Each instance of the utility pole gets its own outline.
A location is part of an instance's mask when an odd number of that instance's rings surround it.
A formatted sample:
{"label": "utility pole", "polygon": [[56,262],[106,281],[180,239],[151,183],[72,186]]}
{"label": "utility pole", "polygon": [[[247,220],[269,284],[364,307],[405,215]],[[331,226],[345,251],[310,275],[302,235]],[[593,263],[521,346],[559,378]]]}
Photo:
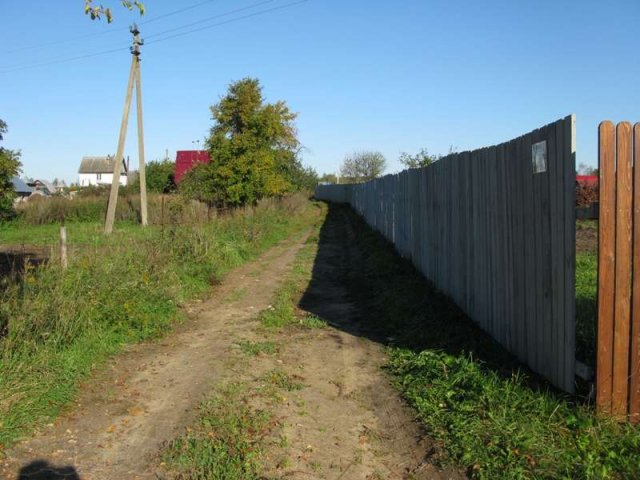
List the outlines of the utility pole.
{"label": "utility pole", "polygon": [[139,37],[139,32],[134,23],[134,45],[132,53],[136,60],[136,91],[137,113],[138,144],[139,158],[139,179],[140,189],[141,211],[141,220],[142,226],[148,226],[147,209],[147,200],[146,177],[145,166],[144,143],[143,118],[141,79],[140,58],[140,53],[139,48],[144,42]]}
{"label": "utility pole", "polygon": [[135,23],[130,29],[133,36],[133,44],[131,48],[132,58],[120,130],[117,152],[114,161],[113,176],[105,224],[105,234],[112,233],[117,203],[121,169],[124,152],[129,115],[134,85],[136,89],[138,136],[140,193],[141,203],[141,218],[143,227],[147,225],[147,206],[146,183],[144,156],[144,147],[141,86],[140,67],[140,47],[144,42],[139,36],[139,31]]}

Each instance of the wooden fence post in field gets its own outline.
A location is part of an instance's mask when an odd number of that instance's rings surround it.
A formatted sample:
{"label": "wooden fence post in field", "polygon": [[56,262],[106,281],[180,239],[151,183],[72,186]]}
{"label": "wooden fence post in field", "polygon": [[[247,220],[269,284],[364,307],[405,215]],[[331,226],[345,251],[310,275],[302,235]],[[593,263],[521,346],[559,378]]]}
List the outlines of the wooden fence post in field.
{"label": "wooden fence post in field", "polygon": [[640,138],[640,128],[637,123],[634,129],[629,122],[621,122],[616,127],[608,120],[599,126],[599,180],[600,196],[599,200],[598,303],[596,384],[596,405],[601,412],[623,418],[627,416],[636,423],[640,418],[640,344],[640,208],[640,167],[638,163]]}
{"label": "wooden fence post in field", "polygon": [[60,252],[61,266],[63,270],[66,270],[68,266],[67,247],[67,235],[66,228],[63,224],[60,229]]}

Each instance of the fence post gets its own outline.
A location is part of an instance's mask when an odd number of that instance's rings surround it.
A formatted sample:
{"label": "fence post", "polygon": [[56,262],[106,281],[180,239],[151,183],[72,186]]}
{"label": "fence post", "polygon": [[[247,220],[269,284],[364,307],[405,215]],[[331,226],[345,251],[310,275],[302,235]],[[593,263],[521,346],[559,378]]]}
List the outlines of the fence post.
{"label": "fence post", "polygon": [[615,237],[615,127],[611,122],[605,121],[600,124],[599,129],[599,221],[598,284],[597,358],[596,363],[596,405],[603,413],[611,413],[611,406],[613,361],[614,279],[615,258],[614,253]]}
{"label": "fence post", "polygon": [[634,157],[633,161],[634,169],[633,179],[634,183],[633,190],[633,260],[632,273],[633,277],[632,296],[633,302],[632,307],[631,330],[630,388],[629,397],[629,411],[631,423],[640,423],[640,123],[636,123],[634,127]]}
{"label": "fence post", "polygon": [[67,235],[66,228],[63,224],[60,229],[60,251],[61,265],[63,270],[66,270],[68,266],[67,247]]}
{"label": "fence post", "polygon": [[598,323],[597,338],[596,405],[601,412],[638,422],[640,414],[640,293],[640,164],[640,128],[637,123],[634,129],[629,122],[621,122],[616,127],[610,122],[601,122],[599,130],[599,161],[600,189],[599,208]]}

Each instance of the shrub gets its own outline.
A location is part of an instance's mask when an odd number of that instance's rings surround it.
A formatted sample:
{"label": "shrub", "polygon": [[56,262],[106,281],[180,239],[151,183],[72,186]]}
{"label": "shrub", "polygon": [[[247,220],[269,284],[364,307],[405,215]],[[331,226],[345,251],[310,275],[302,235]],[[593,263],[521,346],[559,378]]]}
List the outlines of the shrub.
{"label": "shrub", "polygon": [[598,185],[580,184],[578,183],[576,186],[576,207],[587,207],[598,201]]}

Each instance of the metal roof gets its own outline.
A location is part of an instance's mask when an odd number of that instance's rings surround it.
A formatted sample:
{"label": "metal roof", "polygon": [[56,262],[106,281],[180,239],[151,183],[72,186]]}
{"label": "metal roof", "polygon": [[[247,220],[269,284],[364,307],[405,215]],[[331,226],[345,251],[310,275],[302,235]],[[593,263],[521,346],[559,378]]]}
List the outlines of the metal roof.
{"label": "metal roof", "polygon": [[14,189],[17,193],[32,193],[34,190],[26,184],[23,180],[16,176],[11,179]]}
{"label": "metal roof", "polygon": [[[103,174],[113,173],[114,167],[112,156],[84,156],[82,159],[78,173],[83,174],[93,174],[98,173]],[[126,174],[127,172],[126,164],[123,159],[124,168],[120,174]]]}
{"label": "metal roof", "polygon": [[176,183],[179,183],[185,174],[190,170],[198,163],[209,163],[210,159],[209,152],[205,150],[192,150],[190,151],[177,151],[175,173],[174,177]]}
{"label": "metal roof", "polygon": [[55,188],[52,183],[46,180],[38,179],[34,180],[34,182],[30,183],[29,186],[34,187],[38,191],[37,184],[40,184],[45,187],[49,194],[52,194],[56,192]]}

